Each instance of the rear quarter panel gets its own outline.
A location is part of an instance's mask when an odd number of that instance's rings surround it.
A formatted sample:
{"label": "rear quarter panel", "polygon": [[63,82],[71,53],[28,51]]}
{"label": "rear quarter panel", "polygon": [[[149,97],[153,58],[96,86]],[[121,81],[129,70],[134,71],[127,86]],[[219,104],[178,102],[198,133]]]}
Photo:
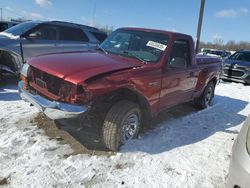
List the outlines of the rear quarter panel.
{"label": "rear quarter panel", "polygon": [[206,86],[212,79],[216,79],[216,85],[218,82],[220,77],[221,65],[221,60],[217,58],[211,58],[203,57],[205,58],[199,57],[196,61],[199,69],[198,80],[196,86],[196,90],[195,97],[199,97],[202,93],[204,90]]}

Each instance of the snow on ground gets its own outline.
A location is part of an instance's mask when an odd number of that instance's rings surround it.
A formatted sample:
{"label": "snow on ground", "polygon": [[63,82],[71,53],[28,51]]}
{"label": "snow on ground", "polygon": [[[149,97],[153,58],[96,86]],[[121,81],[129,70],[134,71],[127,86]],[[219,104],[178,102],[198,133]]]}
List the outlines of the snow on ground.
{"label": "snow on ground", "polygon": [[20,100],[15,86],[11,85],[7,87],[0,87],[0,179],[8,181],[2,186],[9,187],[182,187],[198,187],[225,187],[226,178],[227,176],[231,149],[233,140],[237,135],[245,118],[250,112],[250,88],[241,84],[231,83],[222,83],[216,87],[216,95],[212,107],[199,112],[193,111],[186,115],[161,122],[156,128],[140,136],[140,138],[131,142],[124,146],[120,152],[112,156],[92,156],[84,154],[66,157],[73,150],[67,145],[63,145],[56,141],[47,137],[42,130],[37,128],[34,118],[38,113],[37,109]]}

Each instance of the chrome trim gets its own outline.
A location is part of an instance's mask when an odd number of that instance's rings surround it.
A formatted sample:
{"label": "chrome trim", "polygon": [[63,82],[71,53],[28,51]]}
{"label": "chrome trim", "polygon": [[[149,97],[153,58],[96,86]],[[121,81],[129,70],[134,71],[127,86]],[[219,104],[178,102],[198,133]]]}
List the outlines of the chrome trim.
{"label": "chrome trim", "polygon": [[21,80],[18,84],[18,88],[19,90],[20,96],[23,100],[32,104],[35,106],[47,116],[51,119],[55,120],[58,119],[73,118],[77,117],[82,114],[87,112],[89,108],[89,106],[85,105],[80,106],[78,105],[68,104],[60,102],[54,101],[49,100],[39,95],[35,95],[23,90],[23,83]]}
{"label": "chrome trim", "polygon": [[239,78],[235,78],[229,77],[222,75],[221,78],[222,79],[233,81],[241,83],[246,83],[243,79]]}
{"label": "chrome trim", "polygon": [[[237,69],[234,69],[226,67],[226,69],[224,66],[221,77],[223,79],[225,79],[237,82],[244,83],[248,83],[249,85],[250,81],[246,78],[250,75],[250,71],[246,70],[249,69],[245,67],[245,70],[241,69],[239,69],[239,65]],[[242,76],[238,76],[228,75],[226,72],[225,74],[225,70],[238,71],[243,73]]]}

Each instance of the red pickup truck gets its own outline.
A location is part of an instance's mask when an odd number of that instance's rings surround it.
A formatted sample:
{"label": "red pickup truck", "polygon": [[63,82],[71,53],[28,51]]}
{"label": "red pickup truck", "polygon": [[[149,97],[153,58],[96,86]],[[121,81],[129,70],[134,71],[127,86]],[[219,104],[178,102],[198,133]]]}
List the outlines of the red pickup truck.
{"label": "red pickup truck", "polygon": [[220,69],[220,60],[206,56],[195,56],[193,39],[188,35],[172,32],[148,29],[136,28],[121,28],[112,33],[100,46],[97,51],[81,52],[74,52],[50,54],[33,58],[28,61],[23,67],[21,74],[22,81],[19,82],[19,89],[21,98],[35,105],[51,119],[80,118],[87,121],[88,117],[94,117],[95,122],[99,122],[102,133],[103,140],[107,148],[111,150],[117,151],[122,144],[131,139],[136,137],[140,129],[147,124],[148,119],[165,109],[184,102],[193,101],[200,108],[205,108],[209,106],[214,95],[214,89],[219,79]]}

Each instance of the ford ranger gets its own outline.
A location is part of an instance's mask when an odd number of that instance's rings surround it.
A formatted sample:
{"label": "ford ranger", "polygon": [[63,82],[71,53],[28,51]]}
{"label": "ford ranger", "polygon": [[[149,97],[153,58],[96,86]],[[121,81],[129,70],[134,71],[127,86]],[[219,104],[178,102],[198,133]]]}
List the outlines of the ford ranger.
{"label": "ford ranger", "polygon": [[129,140],[137,137],[139,130],[148,123],[149,118],[156,116],[159,112],[165,109],[184,102],[192,101],[201,109],[209,106],[214,95],[214,91],[220,75],[220,59],[204,56],[195,56],[194,45],[192,37],[184,34],[157,30],[137,28],[121,28],[112,33],[100,46],[98,51],[84,52],[72,52],[51,54],[37,57],[30,59],[23,67],[21,71],[21,80],[19,83],[19,90],[22,99],[36,106],[50,118],[56,120],[68,118],[81,118],[83,121],[91,119],[100,126],[104,143],[108,149],[115,151],[119,150],[120,146]]}

